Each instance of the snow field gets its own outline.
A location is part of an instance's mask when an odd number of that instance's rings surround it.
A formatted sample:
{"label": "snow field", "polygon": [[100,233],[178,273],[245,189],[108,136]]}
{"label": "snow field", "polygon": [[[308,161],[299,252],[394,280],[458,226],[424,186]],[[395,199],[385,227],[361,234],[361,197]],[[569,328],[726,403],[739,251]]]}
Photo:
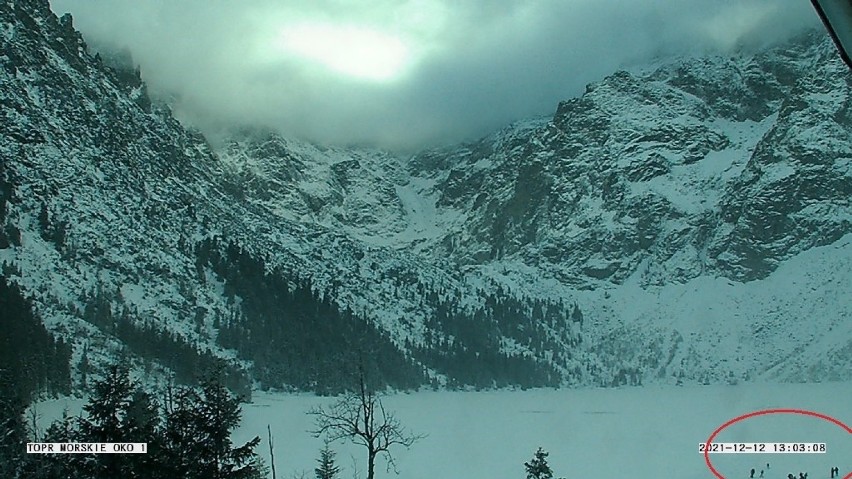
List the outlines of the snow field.
{"label": "snow field", "polygon": [[[735,386],[654,387],[617,389],[547,390],[470,392],[424,392],[390,395],[383,401],[412,432],[429,435],[409,449],[394,450],[400,478],[411,479],[444,478],[524,478],[524,464],[540,446],[550,453],[548,460],[556,477],[576,478],[607,477],[704,479],[713,478],[697,448],[717,427],[737,416],[765,408],[798,408],[829,415],[847,424],[852,424],[852,382],[813,384],[747,384]],[[755,417],[733,425],[718,435],[715,442],[827,442],[826,454],[711,454],[714,466],[728,479],[747,479],[752,466],[759,472],[769,462],[764,479],[786,479],[787,473],[809,472],[809,479],[829,478],[829,467],[838,466],[843,474],[852,470],[852,437],[836,425],[805,416],[775,415]],[[291,477],[305,471],[310,478],[323,440],[311,437],[312,419],[304,413],[313,406],[331,403],[333,399],[310,396],[257,393],[252,404],[243,405],[244,420],[234,437],[237,442],[259,435],[264,441],[258,450],[268,463],[267,424],[271,424],[278,477]],[[363,448],[337,442],[333,446],[344,478],[367,476]],[[385,471],[385,461],[377,461],[377,477],[397,477]]]}

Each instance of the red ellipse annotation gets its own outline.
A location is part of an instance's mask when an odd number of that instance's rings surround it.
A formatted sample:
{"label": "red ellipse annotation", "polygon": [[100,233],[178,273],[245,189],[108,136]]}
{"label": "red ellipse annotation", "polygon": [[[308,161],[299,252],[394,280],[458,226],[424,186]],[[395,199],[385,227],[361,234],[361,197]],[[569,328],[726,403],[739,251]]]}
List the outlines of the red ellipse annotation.
{"label": "red ellipse annotation", "polygon": [[[840,421],[830,416],[811,411],[799,409],[765,409],[741,415],[730,420],[718,427],[710,436],[706,442],[704,453],[705,462],[709,470],[719,479],[726,479],[722,474],[718,472],[712,464],[709,455],[710,445],[718,434],[723,430],[729,426],[736,423],[753,417],[772,414],[793,414],[809,416],[819,418],[834,424],[844,429],[847,433],[852,434],[852,428]],[[843,477],[843,479],[852,479],[852,470]]]}

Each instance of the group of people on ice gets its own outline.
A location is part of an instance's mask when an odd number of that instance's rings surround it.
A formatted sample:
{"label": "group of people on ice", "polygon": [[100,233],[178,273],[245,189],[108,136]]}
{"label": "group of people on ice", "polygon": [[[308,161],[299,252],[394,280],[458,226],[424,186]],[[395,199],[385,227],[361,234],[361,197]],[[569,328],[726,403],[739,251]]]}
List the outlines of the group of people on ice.
{"label": "group of people on ice", "polygon": [[[788,474],[786,479],[808,479],[808,473],[799,472],[798,478],[793,474]],[[839,468],[837,467],[832,467],[830,470],[830,479],[840,478]],[[761,469],[759,473],[759,479],[764,478],[765,470],[769,470],[769,463],[766,464],[766,469]],[[752,468],[750,471],[750,479],[755,479],[756,469]]]}
{"label": "group of people on ice", "polygon": [[[753,467],[750,471],[750,479],[754,479],[756,471]],[[760,479],[764,478],[765,469],[761,469],[759,477]],[[768,470],[770,466],[769,463],[766,463],[766,470]],[[789,476],[788,479],[790,479]]]}

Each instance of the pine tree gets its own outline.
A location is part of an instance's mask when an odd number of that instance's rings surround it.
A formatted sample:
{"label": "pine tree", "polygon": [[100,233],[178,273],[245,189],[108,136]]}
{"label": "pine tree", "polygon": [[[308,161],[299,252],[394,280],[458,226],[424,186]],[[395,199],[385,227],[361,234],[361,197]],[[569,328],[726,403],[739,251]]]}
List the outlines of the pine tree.
{"label": "pine tree", "polygon": [[579,323],[581,327],[582,327],[584,319],[582,312],[579,307],[577,303],[575,302],[573,306],[573,310],[571,316],[573,322],[578,323]]}
{"label": "pine tree", "polygon": [[[48,479],[72,477],[86,477],[82,471],[85,471],[87,456],[75,454],[48,455],[35,455],[28,465],[29,469],[21,477],[36,479]],[[45,442],[62,443],[81,441],[77,418],[70,417],[66,408],[60,418],[55,420],[46,430],[42,440]]]}
{"label": "pine tree", "polygon": [[234,447],[229,435],[239,424],[241,413],[238,399],[232,396],[218,379],[207,379],[202,382],[200,393],[190,388],[177,388],[166,401],[166,422],[164,427],[165,443],[163,447],[163,463],[169,472],[162,477],[218,479],[239,479],[260,477],[261,471],[260,462],[255,450],[260,441],[259,436],[238,447]]}
{"label": "pine tree", "polygon": [[25,436],[24,413],[26,404],[14,390],[12,386],[7,383],[0,374],[0,477],[20,477],[24,459],[26,459],[25,454],[21,454]]}
{"label": "pine tree", "polygon": [[129,407],[134,387],[125,368],[116,364],[108,366],[104,379],[95,382],[93,386],[94,393],[87,404],[83,408],[88,415],[81,423],[82,433],[92,442],[124,442],[122,423]]}
{"label": "pine tree", "polygon": [[[86,442],[128,442],[125,436],[125,420],[135,387],[130,379],[128,370],[122,366],[114,364],[109,366],[103,379],[94,382],[93,393],[88,402],[83,408],[87,415],[80,423],[80,432]],[[86,457],[82,470],[77,472],[82,476],[96,478],[134,477],[126,461],[118,454],[102,454]]]}
{"label": "pine tree", "polygon": [[163,428],[164,443],[160,453],[163,477],[175,477],[188,478],[197,476],[191,475],[194,464],[198,461],[199,449],[194,447],[196,434],[193,406],[198,400],[197,392],[189,388],[174,388],[170,386],[166,391],[164,406],[165,421]]}
{"label": "pine tree", "polygon": [[86,344],[83,349],[80,359],[77,365],[77,371],[80,377],[80,384],[82,389],[88,389],[88,376],[91,368],[88,355],[88,344]]}
{"label": "pine tree", "polygon": [[241,447],[233,447],[230,437],[230,432],[239,425],[241,413],[239,399],[231,395],[227,389],[218,378],[204,380],[202,386],[201,403],[196,406],[200,428],[201,436],[197,440],[206,447],[207,453],[203,466],[209,468],[211,478],[228,478],[247,477],[257,470],[257,457],[254,449],[260,440],[258,436]]}
{"label": "pine tree", "polygon": [[535,453],[534,457],[531,461],[524,464],[527,473],[526,478],[529,479],[552,479],[553,475],[552,471],[547,463],[546,459],[548,455],[540,446]]}
{"label": "pine tree", "polygon": [[41,206],[40,212],[38,218],[39,227],[42,238],[46,241],[49,240],[50,236],[49,232],[50,228],[50,218],[49,211],[47,205],[43,203]]}
{"label": "pine tree", "polygon": [[326,442],[323,448],[320,452],[320,456],[317,461],[319,465],[315,470],[316,479],[334,479],[339,472],[339,468],[335,463],[335,455],[334,451],[330,449],[328,441]]}
{"label": "pine tree", "polygon": [[127,478],[140,479],[152,479],[163,477],[160,473],[160,463],[161,459],[159,455],[162,445],[160,429],[159,404],[145,391],[141,389],[134,389],[132,393],[124,416],[121,425],[126,442],[141,443],[147,443],[147,454],[132,454],[125,456],[127,470],[131,475]]}

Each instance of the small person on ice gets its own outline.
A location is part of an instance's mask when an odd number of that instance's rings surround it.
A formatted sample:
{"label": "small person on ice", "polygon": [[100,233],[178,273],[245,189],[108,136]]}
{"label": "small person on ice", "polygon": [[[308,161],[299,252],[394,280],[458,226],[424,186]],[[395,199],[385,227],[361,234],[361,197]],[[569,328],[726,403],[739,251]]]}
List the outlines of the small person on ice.
{"label": "small person on ice", "polygon": [[764,478],[764,470],[761,470],[760,472],[760,476],[759,476],[761,479]]}
{"label": "small person on ice", "polygon": [[794,475],[792,474],[788,474],[787,478],[790,479],[796,479]]}
{"label": "small person on ice", "polygon": [[755,470],[753,467],[750,471],[750,479],[754,479],[755,471]]}

